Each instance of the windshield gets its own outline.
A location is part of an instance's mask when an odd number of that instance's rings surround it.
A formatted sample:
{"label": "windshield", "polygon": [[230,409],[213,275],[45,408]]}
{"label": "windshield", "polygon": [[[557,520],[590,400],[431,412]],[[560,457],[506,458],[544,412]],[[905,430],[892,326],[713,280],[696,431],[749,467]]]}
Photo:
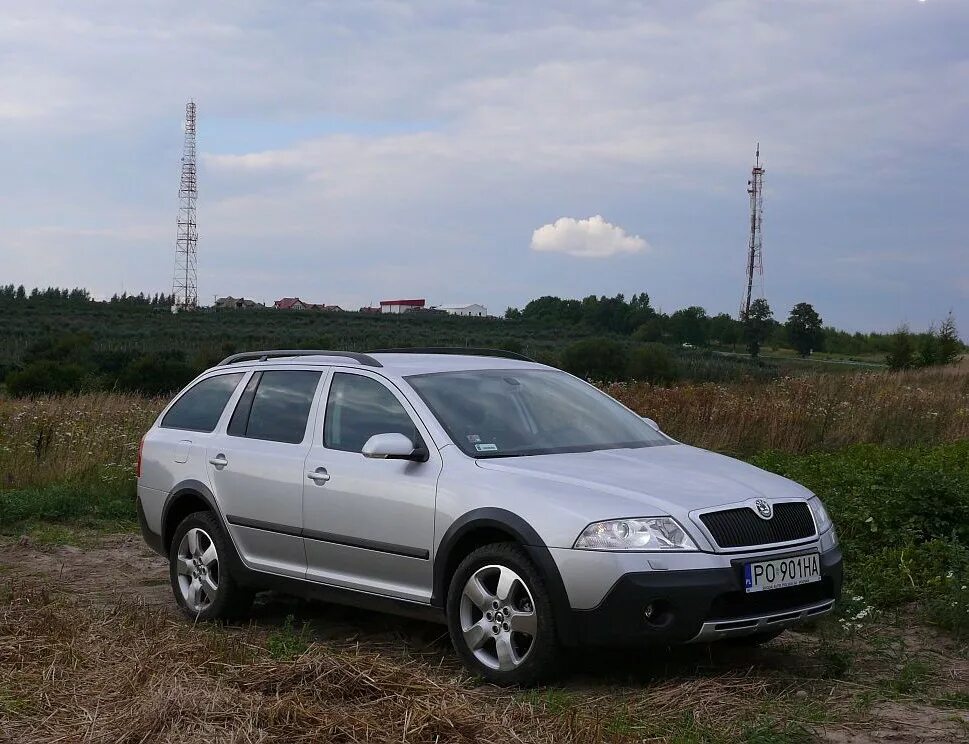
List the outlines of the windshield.
{"label": "windshield", "polygon": [[431,410],[456,444],[471,457],[505,457],[624,448],[635,448],[671,444],[670,440],[609,396],[565,373],[553,370],[512,370],[507,369],[435,373],[411,376],[406,379]]}

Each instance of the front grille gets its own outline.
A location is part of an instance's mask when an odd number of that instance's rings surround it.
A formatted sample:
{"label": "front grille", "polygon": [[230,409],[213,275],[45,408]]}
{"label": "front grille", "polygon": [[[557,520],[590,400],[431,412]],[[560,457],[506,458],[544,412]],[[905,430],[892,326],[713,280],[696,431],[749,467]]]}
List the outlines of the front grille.
{"label": "front grille", "polygon": [[726,620],[775,613],[816,604],[835,599],[834,583],[830,576],[824,576],[821,581],[790,587],[753,593],[747,593],[742,590],[721,594],[713,601],[708,616],[709,620]]}
{"label": "front grille", "polygon": [[744,507],[706,513],[699,516],[701,520],[721,548],[734,548],[755,546],[794,541],[809,538],[815,535],[815,527],[809,507],[805,501],[774,504],[772,519],[764,520],[752,509]]}

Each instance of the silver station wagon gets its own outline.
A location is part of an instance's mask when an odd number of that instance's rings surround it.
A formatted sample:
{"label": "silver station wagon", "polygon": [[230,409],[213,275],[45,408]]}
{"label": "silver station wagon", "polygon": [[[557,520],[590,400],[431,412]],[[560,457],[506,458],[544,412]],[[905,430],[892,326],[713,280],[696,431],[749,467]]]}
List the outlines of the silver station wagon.
{"label": "silver station wagon", "polygon": [[471,671],[498,684],[527,684],[551,673],[564,648],[587,644],[636,647],[712,641],[765,642],[795,624],[830,611],[841,591],[842,559],[834,527],[819,498],[796,483],[740,461],[673,441],[656,426],[581,379],[517,355],[486,350],[410,349],[365,354],[339,351],[269,351],[235,354],[197,378],[168,405],[142,440],[138,472],[138,512],[145,541],[168,559],[175,600],[188,617],[204,620],[241,616],[257,591],[268,589],[445,621],[457,653]]}

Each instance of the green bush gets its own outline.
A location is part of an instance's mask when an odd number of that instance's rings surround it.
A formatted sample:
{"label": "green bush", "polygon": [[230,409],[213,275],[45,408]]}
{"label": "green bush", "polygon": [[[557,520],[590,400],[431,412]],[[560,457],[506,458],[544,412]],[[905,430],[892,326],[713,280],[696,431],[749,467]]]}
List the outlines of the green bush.
{"label": "green bush", "polygon": [[174,356],[143,356],[125,367],[117,379],[118,388],[125,391],[138,392],[149,395],[159,395],[173,392],[183,387],[197,375],[205,367],[197,368]]}
{"label": "green bush", "polygon": [[648,343],[634,347],[630,353],[627,368],[627,377],[631,380],[648,382],[658,384],[673,382],[678,377],[678,371],[674,358],[666,346],[658,343]]}
{"label": "green bush", "polygon": [[904,449],[861,444],[831,453],[817,453],[805,456],[769,452],[752,458],[751,463],[798,481],[823,499],[836,525],[844,554],[846,591],[878,609],[915,601],[930,620],[960,635],[969,633],[969,584],[969,441],[952,444]]}
{"label": "green bush", "polygon": [[577,342],[566,348],[561,357],[562,368],[579,377],[600,382],[611,382],[623,380],[626,374],[627,358],[625,347],[618,342],[608,339],[586,339]]}
{"label": "green bush", "polygon": [[44,360],[30,363],[23,370],[12,372],[7,375],[5,382],[8,393],[16,397],[73,392],[77,392],[80,388],[85,375],[84,369],[77,364],[65,363]]}
{"label": "green bush", "polygon": [[969,544],[969,441],[929,448],[921,447],[900,449],[858,444],[836,452],[801,456],[778,453],[766,453],[752,458],[755,464],[794,479],[821,496],[837,518],[839,533],[844,541],[860,551],[876,551],[936,539],[954,539],[963,544]]}

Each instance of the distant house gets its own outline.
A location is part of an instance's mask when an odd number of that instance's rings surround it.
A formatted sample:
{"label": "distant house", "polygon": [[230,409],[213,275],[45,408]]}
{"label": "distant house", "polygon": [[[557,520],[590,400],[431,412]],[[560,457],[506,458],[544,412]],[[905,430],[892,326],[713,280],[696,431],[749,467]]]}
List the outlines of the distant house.
{"label": "distant house", "polygon": [[445,305],[437,306],[437,309],[453,315],[481,317],[485,317],[488,315],[487,308],[482,305],[473,303],[471,304],[465,304]]}
{"label": "distant house", "polygon": [[235,298],[231,296],[217,298],[214,305],[216,309],[242,309],[260,307],[264,307],[264,305],[253,300],[244,298]]}
{"label": "distant house", "polygon": [[379,314],[381,311],[380,307],[372,307],[369,306],[365,307],[361,307],[358,312],[364,314]]}
{"label": "distant house", "polygon": [[275,301],[274,306],[276,309],[291,310],[317,310],[332,309],[339,310],[338,306],[326,306],[322,304],[304,302],[298,297],[288,297]]}
{"label": "distant house", "polygon": [[274,306],[276,309],[295,310],[302,310],[307,308],[306,304],[301,301],[298,297],[286,297],[279,300],[275,301]]}
{"label": "distant house", "polygon": [[399,300],[386,300],[380,302],[380,312],[384,314],[398,314],[411,311],[424,309],[426,305],[426,299],[403,299]]}

